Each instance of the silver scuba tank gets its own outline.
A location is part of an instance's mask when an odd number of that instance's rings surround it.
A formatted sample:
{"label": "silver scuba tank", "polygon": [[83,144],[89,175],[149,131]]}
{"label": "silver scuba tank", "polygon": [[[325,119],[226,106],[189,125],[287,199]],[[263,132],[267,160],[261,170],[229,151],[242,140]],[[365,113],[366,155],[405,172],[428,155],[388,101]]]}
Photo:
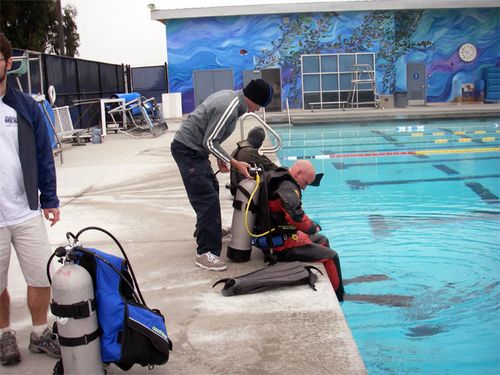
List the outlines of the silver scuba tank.
{"label": "silver scuba tank", "polygon": [[[246,207],[249,201],[250,196],[256,186],[256,180],[248,178],[241,181],[237,188],[233,204],[234,209],[233,214],[231,230],[231,241],[227,248],[227,257],[236,262],[245,262],[250,260],[252,247],[252,238],[245,226]],[[247,221],[249,230],[253,232],[256,216],[256,212],[258,201],[258,194],[253,194],[252,203],[249,208]]]}
{"label": "silver scuba tank", "polygon": [[53,298],[50,309],[57,318],[57,330],[59,337],[64,374],[104,374],[101,358],[97,315],[95,306],[94,291],[91,277],[85,268],[73,263],[66,263],[52,276],[52,290]]}

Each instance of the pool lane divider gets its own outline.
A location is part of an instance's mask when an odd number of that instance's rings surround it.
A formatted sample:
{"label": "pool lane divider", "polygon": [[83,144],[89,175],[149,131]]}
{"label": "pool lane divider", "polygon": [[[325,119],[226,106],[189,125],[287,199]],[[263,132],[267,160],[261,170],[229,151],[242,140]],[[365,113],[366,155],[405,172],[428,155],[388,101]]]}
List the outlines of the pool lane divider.
{"label": "pool lane divider", "polygon": [[354,190],[363,189],[370,186],[391,185],[410,184],[414,183],[433,182],[447,182],[452,181],[471,180],[480,179],[499,178],[500,176],[499,174],[492,174],[490,175],[485,175],[463,176],[452,177],[436,178],[420,179],[398,180],[374,181],[369,181],[365,182],[358,180],[347,180],[346,183]]}
{"label": "pool lane divider", "polygon": [[[346,140],[364,138],[374,138],[381,137],[390,143],[399,144],[398,139],[410,137],[425,137],[427,138],[431,136],[438,137],[442,137],[448,135],[455,135],[454,131],[448,129],[447,131],[438,131],[432,132],[422,131],[402,132],[394,134],[397,138],[381,131],[371,131],[371,133],[375,135],[363,134],[357,134],[354,136],[345,135],[343,131],[331,133],[321,133],[321,137],[315,134],[304,134],[302,138],[297,136],[291,137],[284,135],[281,139],[283,143],[300,140],[305,142],[314,141],[323,141],[331,139],[338,139],[339,137]],[[466,138],[471,136],[467,134],[482,135],[491,134],[493,137],[496,134],[500,133],[500,129],[496,129],[495,131],[478,130],[470,131],[456,131],[458,135],[463,134]]]}
{"label": "pool lane divider", "polygon": [[[402,149],[400,148],[408,149],[420,147],[417,144],[428,144],[432,143],[436,144],[445,143],[459,143],[457,146],[450,145],[449,147],[463,147],[460,143],[466,143],[474,142],[480,145],[486,143],[496,142],[497,138],[493,137],[472,138],[468,137],[463,137],[455,139],[438,139],[432,140],[415,137],[411,142],[399,143],[393,143],[396,149]],[[366,143],[337,143],[333,144],[329,143],[325,144],[324,140],[320,143],[313,143],[308,141],[297,145],[286,145],[282,141],[282,149],[311,148],[317,148],[319,144],[323,147],[342,147],[347,149],[351,147],[355,147],[359,149],[360,147],[367,148],[371,146],[384,146],[387,144],[382,142]],[[328,149],[324,149],[320,152],[323,154],[331,154],[334,152]],[[371,149],[367,149],[367,151],[371,151]]]}
{"label": "pool lane divider", "polygon": [[432,155],[437,154],[451,154],[474,153],[500,152],[500,147],[482,147],[480,148],[445,149],[418,150],[408,151],[387,151],[375,152],[353,153],[344,153],[302,156],[291,156],[283,157],[282,160],[286,160],[293,161],[303,159],[319,159],[352,158],[377,157],[404,156]]}
{"label": "pool lane divider", "polygon": [[380,162],[382,161],[363,163],[345,163],[341,161],[332,162],[332,164],[337,170],[346,169],[357,167],[375,166],[392,165],[396,165],[405,164],[403,165],[411,164],[434,163],[444,163],[469,161],[490,160],[496,160],[500,159],[500,156],[488,156],[484,157],[477,157],[450,159],[442,159],[420,160],[411,161],[407,160],[401,161],[396,161]]}

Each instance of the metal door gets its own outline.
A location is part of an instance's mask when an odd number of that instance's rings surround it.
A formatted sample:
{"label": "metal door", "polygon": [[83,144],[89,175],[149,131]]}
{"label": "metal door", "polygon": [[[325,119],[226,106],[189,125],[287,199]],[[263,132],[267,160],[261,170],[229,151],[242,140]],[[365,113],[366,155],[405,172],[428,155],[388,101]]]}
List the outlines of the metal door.
{"label": "metal door", "polygon": [[228,90],[233,90],[233,74],[232,70],[223,69],[225,70],[205,70],[193,71],[195,106],[197,106],[203,102],[208,96],[218,91],[227,89]]}
{"label": "metal door", "polygon": [[243,71],[243,84],[244,88],[252,79],[262,79],[269,83],[273,88],[273,99],[266,108],[266,111],[281,111],[282,107],[281,102],[281,72],[279,68],[268,68],[270,69],[256,70],[247,70]]}
{"label": "metal door", "polygon": [[267,111],[282,111],[281,92],[281,72],[279,68],[270,68],[262,70],[262,79],[269,83],[273,89],[273,98],[269,104],[266,108]]}
{"label": "metal door", "polygon": [[213,82],[213,92],[216,92],[222,90],[234,90],[233,78],[233,74],[232,70],[216,70],[212,71],[213,75],[212,74]]}
{"label": "metal door", "polygon": [[262,79],[262,72],[259,70],[244,70],[243,73],[243,87],[245,87],[251,80],[256,79]]}
{"label": "metal door", "polygon": [[426,84],[425,63],[408,63],[407,66],[407,89],[408,105],[425,105],[426,101]]}

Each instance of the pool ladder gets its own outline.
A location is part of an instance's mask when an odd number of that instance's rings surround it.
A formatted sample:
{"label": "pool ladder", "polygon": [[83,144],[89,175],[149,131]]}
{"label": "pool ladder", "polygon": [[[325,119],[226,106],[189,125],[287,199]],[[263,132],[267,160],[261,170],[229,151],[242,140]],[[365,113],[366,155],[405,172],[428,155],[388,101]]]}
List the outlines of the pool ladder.
{"label": "pool ladder", "polygon": [[275,137],[276,143],[271,147],[261,147],[259,152],[263,154],[269,154],[274,153],[280,150],[282,146],[282,142],[279,136],[269,125],[256,114],[252,112],[247,113],[240,117],[240,130],[241,140],[245,140],[244,121],[250,117],[254,118],[261,123],[266,131],[266,137],[270,133]]}

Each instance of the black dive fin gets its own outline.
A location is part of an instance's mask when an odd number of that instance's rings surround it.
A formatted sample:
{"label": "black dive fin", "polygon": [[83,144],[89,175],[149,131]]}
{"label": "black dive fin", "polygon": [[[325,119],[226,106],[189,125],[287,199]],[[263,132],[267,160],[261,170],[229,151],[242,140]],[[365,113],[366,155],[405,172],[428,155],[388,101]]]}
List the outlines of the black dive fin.
{"label": "black dive fin", "polygon": [[230,296],[242,294],[247,294],[260,292],[279,287],[306,284],[310,285],[315,291],[315,283],[318,279],[318,276],[312,272],[313,269],[323,273],[315,267],[306,265],[300,262],[286,262],[271,265],[244,275],[233,278],[228,278],[219,280],[212,286],[214,287],[221,282],[225,283],[221,293],[225,296]]}

